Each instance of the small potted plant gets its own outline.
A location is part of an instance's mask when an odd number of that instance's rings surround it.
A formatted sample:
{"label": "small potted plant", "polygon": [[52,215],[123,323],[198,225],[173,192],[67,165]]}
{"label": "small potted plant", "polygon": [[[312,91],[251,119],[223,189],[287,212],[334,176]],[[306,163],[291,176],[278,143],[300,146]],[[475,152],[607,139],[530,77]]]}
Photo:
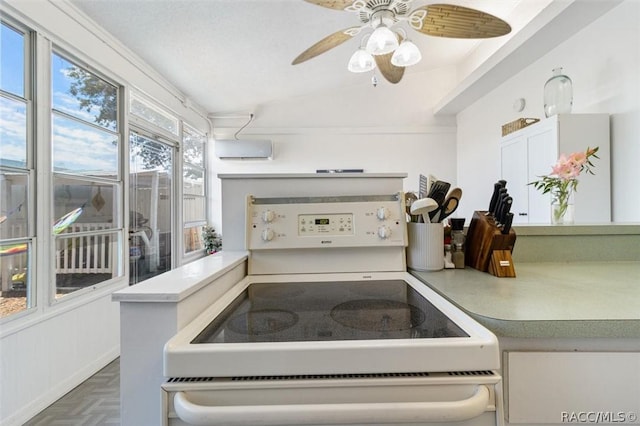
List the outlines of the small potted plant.
{"label": "small potted plant", "polygon": [[210,226],[204,226],[202,231],[202,235],[205,251],[206,249],[207,254],[213,254],[222,249],[222,239],[220,235],[215,231],[214,227]]}

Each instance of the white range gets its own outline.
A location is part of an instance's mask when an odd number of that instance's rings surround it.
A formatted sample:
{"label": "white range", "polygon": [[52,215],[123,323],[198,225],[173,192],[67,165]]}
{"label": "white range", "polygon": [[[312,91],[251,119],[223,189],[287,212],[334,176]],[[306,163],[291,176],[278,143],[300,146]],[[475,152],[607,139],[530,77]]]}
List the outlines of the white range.
{"label": "white range", "polygon": [[495,426],[501,418],[498,340],[495,336],[406,271],[405,252],[407,241],[404,198],[402,193],[371,195],[246,197],[246,246],[249,251],[248,274],[167,343],[164,351],[163,418],[167,425],[432,425],[437,424]]}

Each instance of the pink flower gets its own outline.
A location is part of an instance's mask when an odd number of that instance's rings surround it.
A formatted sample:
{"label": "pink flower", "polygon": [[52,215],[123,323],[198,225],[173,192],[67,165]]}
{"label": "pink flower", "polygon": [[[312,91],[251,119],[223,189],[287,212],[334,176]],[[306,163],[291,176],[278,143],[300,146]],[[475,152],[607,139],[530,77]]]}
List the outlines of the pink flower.
{"label": "pink flower", "polygon": [[[561,154],[556,165],[552,167],[552,175],[555,175],[562,179],[566,180],[576,178],[580,173],[582,165],[574,160],[574,155],[578,153],[573,153],[568,159],[565,154]],[[586,162],[586,155],[585,160]]]}
{"label": "pink flower", "polygon": [[583,165],[587,162],[588,153],[584,152],[575,152],[570,156],[569,160],[577,166],[579,166],[579,167]]}

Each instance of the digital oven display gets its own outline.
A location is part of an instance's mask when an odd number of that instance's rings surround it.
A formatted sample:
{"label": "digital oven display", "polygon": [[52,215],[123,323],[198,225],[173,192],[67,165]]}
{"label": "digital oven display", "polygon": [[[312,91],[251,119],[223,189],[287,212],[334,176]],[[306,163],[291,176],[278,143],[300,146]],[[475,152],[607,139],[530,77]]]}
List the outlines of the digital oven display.
{"label": "digital oven display", "polygon": [[298,216],[298,235],[303,236],[329,236],[333,235],[340,236],[349,236],[354,235],[354,219],[352,213],[342,213],[338,214],[324,213],[319,214],[302,214]]}

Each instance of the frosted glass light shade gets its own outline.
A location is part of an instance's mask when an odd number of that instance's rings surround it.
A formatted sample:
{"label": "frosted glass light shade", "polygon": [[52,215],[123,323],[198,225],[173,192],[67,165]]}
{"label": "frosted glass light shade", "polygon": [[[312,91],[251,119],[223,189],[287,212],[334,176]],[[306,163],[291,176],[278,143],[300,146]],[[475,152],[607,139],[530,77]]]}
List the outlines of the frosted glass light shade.
{"label": "frosted glass light shade", "polygon": [[367,41],[366,50],[373,55],[381,55],[389,53],[398,48],[398,41],[395,33],[385,26],[382,25],[376,28]]}
{"label": "frosted glass light shade", "polygon": [[370,71],[374,69],[376,65],[373,56],[364,50],[359,48],[351,57],[348,64],[348,70],[355,73],[359,73],[366,72]]}
{"label": "frosted glass light shade", "polygon": [[404,67],[411,66],[416,64],[422,59],[421,54],[418,48],[415,44],[408,40],[404,40],[396,50],[392,56],[391,61],[392,64],[399,67]]}

